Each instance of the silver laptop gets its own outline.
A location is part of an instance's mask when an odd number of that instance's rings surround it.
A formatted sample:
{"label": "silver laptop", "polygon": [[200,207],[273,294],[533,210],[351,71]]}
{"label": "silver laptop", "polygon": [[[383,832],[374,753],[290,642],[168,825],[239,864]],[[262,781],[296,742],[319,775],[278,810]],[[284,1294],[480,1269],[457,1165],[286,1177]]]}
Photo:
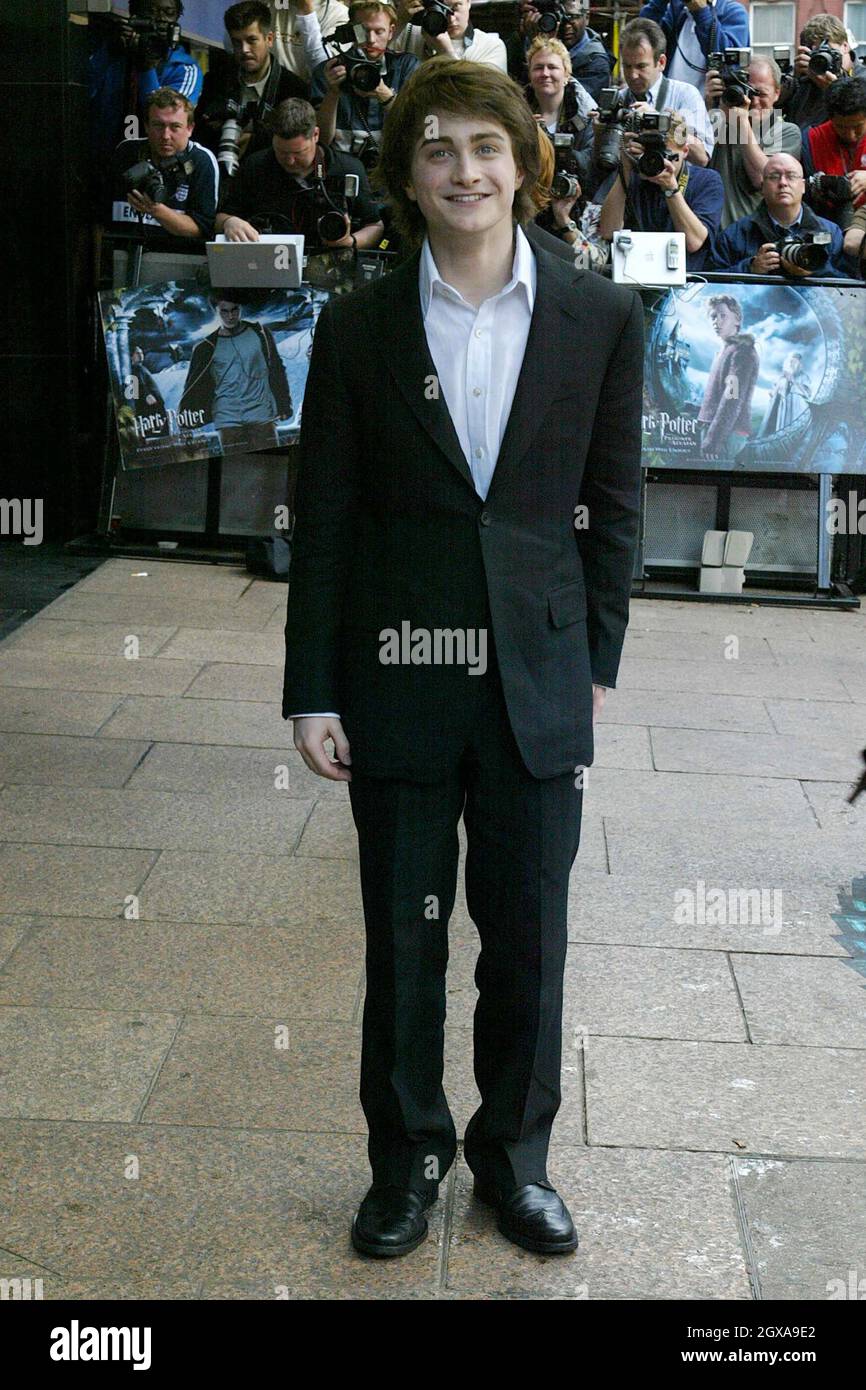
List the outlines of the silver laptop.
{"label": "silver laptop", "polygon": [[222,234],[206,246],[209,273],[212,286],[279,288],[297,288],[301,285],[304,256],[304,236],[295,234],[262,234],[258,242],[228,242]]}
{"label": "silver laptop", "polygon": [[682,285],[686,284],[686,253],[685,234],[681,232],[643,232],[622,230],[614,233],[612,247],[612,279],[618,283],[653,286]]}

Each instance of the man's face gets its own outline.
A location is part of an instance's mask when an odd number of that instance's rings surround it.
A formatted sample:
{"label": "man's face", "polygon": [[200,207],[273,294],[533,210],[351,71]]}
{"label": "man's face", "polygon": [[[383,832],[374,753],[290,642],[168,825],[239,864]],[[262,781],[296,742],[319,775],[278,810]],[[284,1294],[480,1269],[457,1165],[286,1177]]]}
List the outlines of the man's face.
{"label": "man's face", "polygon": [[866,133],[866,111],[861,111],[846,115],[838,115],[830,117],[834,132],[842,145],[854,147],[861,141]]}
{"label": "man's face", "polygon": [[708,315],[710,323],[714,330],[721,339],[726,340],[736,335],[740,329],[740,320],[734,311],[729,305],[722,303],[716,303],[711,306]]}
{"label": "man's face", "polygon": [[310,137],[302,135],[286,139],[277,135],[272,136],[272,146],[277,162],[284,171],[292,175],[305,176],[312,167],[315,159],[320,128],[316,127]]}
{"label": "man's face", "polygon": [[529,69],[529,82],[538,98],[559,96],[564,88],[566,74],[561,57],[550,50],[540,50],[533,59]]}
{"label": "man's face", "polygon": [[230,330],[236,328],[240,323],[241,306],[237,303],[227,300],[220,300],[217,305],[217,311],[223,327]]}
{"label": "man's face", "polygon": [[771,72],[763,63],[755,62],[750,65],[748,72],[748,81],[755,90],[755,94],[750,98],[750,111],[756,112],[772,110],[780,93],[780,88],[774,85]]}
{"label": "man's face", "polygon": [[655,60],[650,44],[643,38],[638,45],[630,47],[620,54],[620,63],[623,79],[634,98],[641,99],[654,85],[665,67],[666,57],[663,53]]}
{"label": "man's face", "polygon": [[585,33],[588,20],[588,11],[579,0],[565,0],[563,7],[566,17],[561,26],[559,38],[569,49],[582,40]]}
{"label": "man's face", "polygon": [[416,202],[431,234],[463,240],[489,231],[507,219],[510,225],[515,190],[522,185],[524,174],[516,166],[508,133],[487,115],[459,116],[437,111],[433,113],[438,123],[437,140],[419,138],[412,158],[410,183],[406,187],[407,195]]}
{"label": "man's face", "polygon": [[234,31],[229,35],[233,53],[242,77],[250,79],[263,70],[266,65],[274,43],[274,32],[263,33],[258,24],[254,22],[243,29]]}
{"label": "man's face", "polygon": [[151,0],[148,9],[149,17],[156,20],[173,24],[177,22],[178,16],[178,8],[176,0]]}
{"label": "man's face", "polygon": [[448,22],[447,32],[451,39],[461,39],[464,35],[469,22],[471,4],[471,0],[448,0],[454,12]]}
{"label": "man's face", "polygon": [[377,60],[381,58],[394,34],[395,27],[385,12],[379,11],[367,11],[358,15],[354,21],[356,25],[364,29],[365,36],[364,41],[360,45],[367,57],[373,60]]}
{"label": "man's face", "polygon": [[804,180],[801,167],[791,156],[773,156],[766,162],[762,182],[762,195],[767,206],[771,213],[784,212],[787,219],[792,213],[795,220],[801,206],[804,192]]}
{"label": "man's face", "polygon": [[165,160],[186,149],[192,132],[192,118],[181,105],[173,108],[151,108],[147,119],[146,133],[152,157],[158,160]]}

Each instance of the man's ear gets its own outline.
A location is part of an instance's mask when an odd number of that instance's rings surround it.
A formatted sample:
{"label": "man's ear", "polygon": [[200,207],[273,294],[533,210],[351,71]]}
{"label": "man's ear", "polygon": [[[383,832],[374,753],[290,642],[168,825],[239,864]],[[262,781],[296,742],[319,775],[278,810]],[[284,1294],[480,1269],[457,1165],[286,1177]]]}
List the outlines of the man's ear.
{"label": "man's ear", "polygon": [[657,64],[660,70],[664,71],[667,61],[667,54],[663,52],[659,57]]}
{"label": "man's ear", "polygon": [[408,183],[403,186],[403,190],[408,198],[413,202],[417,202],[417,197],[412,183]]}

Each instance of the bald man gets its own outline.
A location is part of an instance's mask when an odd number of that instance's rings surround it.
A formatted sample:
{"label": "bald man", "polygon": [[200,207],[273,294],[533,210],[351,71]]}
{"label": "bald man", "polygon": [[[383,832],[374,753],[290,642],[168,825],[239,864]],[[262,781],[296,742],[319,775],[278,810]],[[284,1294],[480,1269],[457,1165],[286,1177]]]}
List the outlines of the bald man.
{"label": "bald man", "polygon": [[[836,225],[818,216],[803,202],[805,182],[801,164],[790,155],[778,154],[769,157],[764,167],[761,186],[762,200],[754,212],[730,225],[716,240],[711,268],[760,275],[783,275],[798,279],[818,277],[848,278],[842,262],[842,233]],[[797,266],[780,254],[776,246],[783,239],[801,233],[828,233],[830,238],[826,245],[828,258],[825,264],[811,271]]]}

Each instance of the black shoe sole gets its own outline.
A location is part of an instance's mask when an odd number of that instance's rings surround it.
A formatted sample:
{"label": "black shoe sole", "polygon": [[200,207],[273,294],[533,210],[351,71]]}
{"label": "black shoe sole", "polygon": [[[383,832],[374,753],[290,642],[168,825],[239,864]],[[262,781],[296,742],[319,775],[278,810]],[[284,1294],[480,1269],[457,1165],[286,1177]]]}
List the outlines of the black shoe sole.
{"label": "black shoe sole", "polygon": [[405,1255],[416,1249],[427,1237],[429,1233],[429,1224],[425,1221],[423,1229],[418,1235],[400,1245],[390,1245],[369,1241],[357,1233],[356,1226],[356,1220],[353,1220],[351,1231],[351,1243],[356,1251],[373,1258],[393,1258]]}
{"label": "black shoe sole", "polygon": [[[534,1253],[549,1254],[559,1254],[570,1253],[578,1248],[579,1240],[577,1233],[569,1241],[557,1242],[544,1242],[508,1229],[501,1215],[497,1222],[497,1229],[511,1242]],[[473,1195],[484,1204],[497,1209],[500,1203],[493,1192],[477,1183],[473,1187]]]}

